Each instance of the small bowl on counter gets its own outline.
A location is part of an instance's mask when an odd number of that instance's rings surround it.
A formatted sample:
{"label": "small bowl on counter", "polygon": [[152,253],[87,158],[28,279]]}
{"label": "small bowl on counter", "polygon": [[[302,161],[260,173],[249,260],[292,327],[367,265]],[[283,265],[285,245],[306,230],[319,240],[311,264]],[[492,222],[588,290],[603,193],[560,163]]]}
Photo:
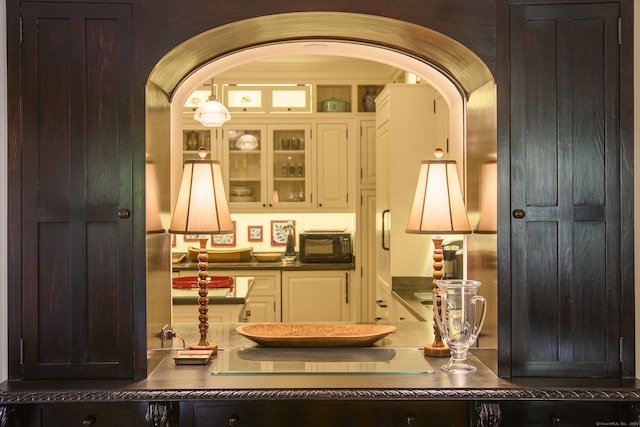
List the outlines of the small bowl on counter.
{"label": "small bowl on counter", "polygon": [[262,253],[254,253],[253,256],[257,261],[262,262],[276,262],[281,259],[282,253],[276,252],[264,252]]}

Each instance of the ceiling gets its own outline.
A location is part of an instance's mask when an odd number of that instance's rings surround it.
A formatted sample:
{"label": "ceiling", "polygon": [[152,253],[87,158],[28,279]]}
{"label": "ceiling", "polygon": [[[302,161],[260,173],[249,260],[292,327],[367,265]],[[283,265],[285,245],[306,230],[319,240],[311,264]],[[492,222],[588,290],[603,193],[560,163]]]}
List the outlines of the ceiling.
{"label": "ceiling", "polygon": [[344,79],[366,79],[391,81],[403,72],[397,68],[381,63],[350,57],[318,54],[316,55],[305,55],[283,56],[259,60],[240,65],[215,76],[215,79],[240,81],[253,80],[254,83],[265,82],[276,79],[282,79],[283,75],[294,74],[298,78],[303,77],[307,79],[317,80],[337,78]]}

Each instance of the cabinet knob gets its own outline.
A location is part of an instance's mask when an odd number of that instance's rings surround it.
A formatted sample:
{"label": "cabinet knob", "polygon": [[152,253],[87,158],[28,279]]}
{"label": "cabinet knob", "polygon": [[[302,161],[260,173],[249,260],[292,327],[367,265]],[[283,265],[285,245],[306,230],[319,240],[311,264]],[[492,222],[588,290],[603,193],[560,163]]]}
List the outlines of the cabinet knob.
{"label": "cabinet knob", "polygon": [[236,427],[240,425],[239,418],[235,416],[232,416],[228,421],[228,423],[229,427]]}
{"label": "cabinet knob", "polygon": [[127,209],[120,209],[118,212],[118,217],[121,219],[126,219],[130,217],[130,211]]}
{"label": "cabinet knob", "polygon": [[521,219],[525,218],[526,214],[526,213],[524,210],[520,209],[514,209],[512,213],[513,218],[517,219]]}
{"label": "cabinet knob", "polygon": [[555,426],[559,426],[562,425],[562,420],[560,417],[553,415],[552,415],[549,420],[551,424]]}
{"label": "cabinet knob", "polygon": [[89,415],[83,420],[82,425],[84,427],[89,427],[95,425],[96,421],[96,420],[95,416],[91,415]]}
{"label": "cabinet knob", "polygon": [[416,418],[412,415],[408,415],[406,418],[406,424],[407,426],[411,426],[416,425]]}

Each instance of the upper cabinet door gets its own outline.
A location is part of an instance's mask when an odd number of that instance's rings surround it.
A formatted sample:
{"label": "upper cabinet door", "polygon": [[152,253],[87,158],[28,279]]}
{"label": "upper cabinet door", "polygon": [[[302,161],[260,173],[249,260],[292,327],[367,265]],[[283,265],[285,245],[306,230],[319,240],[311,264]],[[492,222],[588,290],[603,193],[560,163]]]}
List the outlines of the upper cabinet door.
{"label": "upper cabinet door", "polygon": [[621,200],[619,84],[618,4],[593,4],[512,6],[510,31],[511,161],[511,359],[513,376],[616,376],[620,375],[621,299]]}
{"label": "upper cabinet door", "polygon": [[22,320],[23,356],[22,375],[23,379],[68,378],[131,378],[134,374],[134,346],[132,272],[133,175],[132,168],[132,18],[130,5],[24,2],[22,6],[24,35],[21,49],[22,91],[22,232]]}
{"label": "upper cabinet door", "polygon": [[349,165],[354,162],[350,155],[350,149],[348,141],[348,125],[344,123],[334,123],[330,124],[320,123],[317,127],[316,149],[317,185],[317,207],[321,209],[340,209],[349,207],[348,193],[350,188],[350,172],[354,169]]}

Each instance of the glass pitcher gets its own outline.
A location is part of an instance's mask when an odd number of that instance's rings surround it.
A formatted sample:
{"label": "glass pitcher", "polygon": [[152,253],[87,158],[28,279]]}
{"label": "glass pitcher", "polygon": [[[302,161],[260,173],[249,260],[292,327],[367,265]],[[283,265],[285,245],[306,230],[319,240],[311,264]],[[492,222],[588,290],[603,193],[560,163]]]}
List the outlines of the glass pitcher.
{"label": "glass pitcher", "polygon": [[[475,342],[484,323],[486,312],[486,302],[484,297],[475,294],[482,283],[478,281],[468,280],[440,280],[435,283],[439,288],[434,294],[434,298],[441,298],[442,316],[434,315],[435,319],[443,339],[450,349],[451,357],[447,364],[440,368],[445,371],[452,373],[468,373],[473,372],[477,369],[468,363],[467,356],[468,350]],[[482,302],[482,307],[480,312],[475,308],[478,301]],[[436,306],[434,303],[434,311]]]}

